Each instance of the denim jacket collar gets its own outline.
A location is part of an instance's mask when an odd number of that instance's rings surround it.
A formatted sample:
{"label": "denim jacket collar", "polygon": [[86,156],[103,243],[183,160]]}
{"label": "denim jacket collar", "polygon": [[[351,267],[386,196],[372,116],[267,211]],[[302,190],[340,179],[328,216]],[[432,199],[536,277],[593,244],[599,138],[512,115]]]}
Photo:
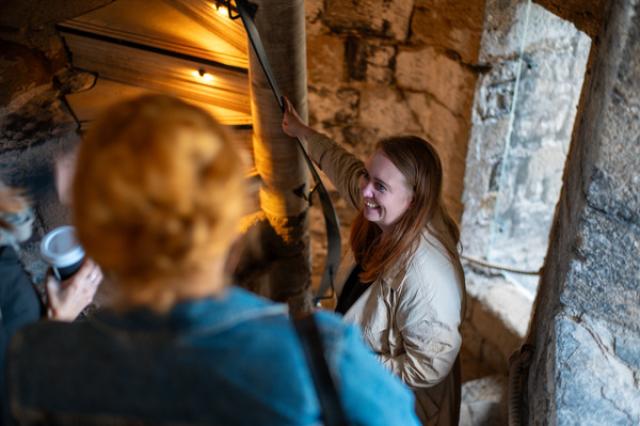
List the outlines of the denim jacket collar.
{"label": "denim jacket collar", "polygon": [[147,308],[140,308],[122,312],[118,312],[111,310],[101,310],[88,320],[100,329],[123,330],[130,332],[143,332],[147,333],[156,331],[186,334],[214,333],[223,331],[241,322],[257,318],[275,315],[288,315],[288,307],[284,304],[274,304],[263,299],[258,298],[242,289],[231,286],[218,296],[179,302],[168,312],[162,315]]}

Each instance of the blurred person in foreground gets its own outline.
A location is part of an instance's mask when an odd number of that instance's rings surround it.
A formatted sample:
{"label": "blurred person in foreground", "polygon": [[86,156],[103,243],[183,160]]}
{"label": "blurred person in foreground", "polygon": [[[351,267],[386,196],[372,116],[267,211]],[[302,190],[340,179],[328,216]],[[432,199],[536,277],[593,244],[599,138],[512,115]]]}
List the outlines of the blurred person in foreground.
{"label": "blurred person in foreground", "polygon": [[19,190],[6,186],[0,181],[0,275],[1,279],[0,284],[0,357],[3,357],[6,344],[15,331],[26,324],[37,321],[43,313],[44,309],[32,284],[29,276],[24,269],[18,257],[21,243],[31,238],[34,215],[26,199]]}
{"label": "blurred person in foreground", "polygon": [[27,198],[21,190],[7,186],[0,180],[0,367],[0,413],[6,412],[5,365],[5,356],[7,345],[11,338],[20,328],[44,318],[61,321],[73,321],[91,303],[102,278],[101,271],[90,259],[86,259],[81,268],[69,279],[59,282],[49,273],[46,278],[45,285],[47,296],[46,305],[41,301],[29,275],[20,260],[19,256],[22,244],[31,238],[33,229],[34,213]]}
{"label": "blurred person in foreground", "polygon": [[[13,420],[21,424],[201,424],[318,425],[322,413],[302,349],[285,305],[275,304],[228,284],[224,266],[243,211],[244,190],[243,167],[222,126],[204,111],[171,97],[152,95],[117,104],[96,121],[80,147],[73,187],[73,207],[78,237],[87,254],[101,266],[112,295],[107,307],[78,324],[43,323],[25,328],[14,337],[9,353],[9,386]],[[355,327],[344,325],[334,314],[318,313],[316,317],[329,366],[350,424],[415,425],[412,394],[380,366],[364,345]]]}

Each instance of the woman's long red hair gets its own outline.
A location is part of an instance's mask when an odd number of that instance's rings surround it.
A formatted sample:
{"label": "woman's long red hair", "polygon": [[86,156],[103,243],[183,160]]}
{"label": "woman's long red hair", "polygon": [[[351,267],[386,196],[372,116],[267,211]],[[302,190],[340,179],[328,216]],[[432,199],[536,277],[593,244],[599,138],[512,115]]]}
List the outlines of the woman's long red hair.
{"label": "woman's long red hair", "polygon": [[412,204],[396,223],[385,233],[375,224],[366,220],[361,209],[352,225],[350,241],[356,262],[364,269],[359,277],[361,282],[373,282],[396,265],[405,266],[408,260],[415,252],[422,234],[427,229],[442,245],[453,264],[459,265],[459,254],[457,248],[459,240],[459,229],[457,224],[449,214],[442,200],[442,187],[443,173],[440,159],[434,147],[423,139],[413,136],[404,136],[385,139],[378,143],[377,151],[388,157],[404,176],[408,185],[414,192]]}

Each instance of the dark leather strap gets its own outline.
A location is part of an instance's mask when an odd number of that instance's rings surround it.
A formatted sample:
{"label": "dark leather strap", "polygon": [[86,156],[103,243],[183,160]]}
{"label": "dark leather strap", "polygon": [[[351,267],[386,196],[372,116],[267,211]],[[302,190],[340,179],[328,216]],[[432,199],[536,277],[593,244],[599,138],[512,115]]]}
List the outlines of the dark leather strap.
{"label": "dark leather strap", "polygon": [[316,322],[312,314],[303,318],[294,320],[295,329],[301,342],[321,407],[323,421],[326,426],[342,426],[347,425],[346,417],[334,382],[327,363],[321,338]]}
{"label": "dark leather strap", "polygon": [[[341,239],[338,219],[330,197],[319,176],[300,139],[296,138],[306,163],[315,181],[315,189],[320,199],[326,228],[328,249],[323,275],[314,302],[322,298],[329,289],[334,287],[334,281],[341,259]],[[258,31],[252,18],[258,7],[246,0],[236,0],[235,5],[257,57],[266,76],[280,109],[284,111],[284,101],[274,76]]]}

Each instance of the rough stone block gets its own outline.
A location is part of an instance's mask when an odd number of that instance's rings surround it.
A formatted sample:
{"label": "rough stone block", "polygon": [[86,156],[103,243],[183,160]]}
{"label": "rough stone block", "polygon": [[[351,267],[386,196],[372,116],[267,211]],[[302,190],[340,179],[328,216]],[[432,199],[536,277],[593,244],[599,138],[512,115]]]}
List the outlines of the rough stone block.
{"label": "rough stone block", "polygon": [[487,292],[481,296],[483,300],[501,321],[504,326],[520,338],[524,338],[526,334],[531,317],[533,298],[519,287],[511,283],[505,283],[499,284],[494,282],[487,290]]}
{"label": "rough stone block", "polygon": [[572,22],[581,30],[593,37],[597,35],[597,32],[601,25],[601,21],[605,15],[605,6],[609,3],[605,0],[538,0],[537,3],[541,5],[558,16],[568,21]]}
{"label": "rough stone block", "polygon": [[307,59],[308,79],[309,85],[316,86],[327,86],[332,88],[339,87],[343,81],[346,74],[345,63],[345,51],[344,40],[337,36],[333,35],[320,34],[307,36]]}
{"label": "rough stone block", "polygon": [[507,60],[492,64],[490,71],[482,76],[479,86],[479,90],[475,103],[475,110],[479,119],[484,120],[499,118],[507,115],[511,112],[515,87],[515,83],[518,71],[518,65],[517,61]]}
{"label": "rough stone block", "polygon": [[[612,95],[612,104],[608,106],[606,116],[603,120],[603,142],[599,148],[591,172],[591,180],[585,190],[588,203],[596,209],[604,211],[624,221],[640,226],[640,165],[640,100],[637,105],[632,103],[616,91]],[[638,78],[640,78],[640,63],[638,69]]]}
{"label": "rough stone block", "polygon": [[336,126],[347,126],[353,124],[358,115],[359,93],[357,90],[349,88],[341,88],[334,90],[331,88],[310,86],[308,94],[309,100],[309,122],[311,126],[323,125],[319,129],[321,132],[324,128]]}
{"label": "rough stone block", "polygon": [[367,58],[366,79],[369,84],[376,84],[387,85],[392,83],[394,77],[393,66],[396,50],[394,46],[376,45],[375,44],[370,46]]}
{"label": "rough stone block", "polygon": [[362,90],[360,100],[360,111],[359,124],[365,127],[375,130],[379,137],[384,137],[401,134],[412,133],[418,133],[420,129],[411,110],[399,93],[391,88],[373,86]]}
{"label": "rough stone block", "polygon": [[635,365],[630,366],[615,356],[614,343],[620,330],[611,327],[610,323],[603,322],[585,315],[580,318],[560,316],[555,319],[555,327],[557,350],[555,354],[555,368],[557,419],[558,424],[603,425],[627,425],[640,423],[640,405],[638,401],[639,390],[637,379],[639,359],[634,360]]}
{"label": "rough stone block", "polygon": [[[495,120],[476,122],[472,129],[467,156],[464,184],[463,202],[466,208],[462,217],[461,238],[465,252],[477,257],[484,257],[489,253],[491,225],[494,218],[497,193],[491,182],[496,180],[495,171],[499,170],[500,159],[504,149],[505,137],[509,125],[508,116]],[[477,114],[474,113],[474,120],[478,119]]]}
{"label": "rough stone block", "polygon": [[352,148],[353,153],[363,160],[367,158],[372,154],[375,147],[375,144],[380,138],[378,130],[363,126],[358,124],[348,126],[339,128],[340,135],[343,140],[345,145]]}
{"label": "rough stone block", "polygon": [[[465,272],[468,300],[473,301],[473,313],[478,309],[484,309],[491,317],[490,321],[494,322],[505,329],[505,333],[514,336],[508,340],[520,340],[525,336],[531,316],[533,297],[521,288],[505,278],[498,275],[491,274],[487,271],[483,272],[480,267],[473,269],[472,264],[466,264]],[[512,349],[508,348],[504,352],[507,356],[511,354]],[[490,339],[489,335],[483,332],[483,336]],[[484,330],[491,331],[490,326]]]}
{"label": "rough stone block", "polygon": [[514,132],[512,144],[516,146],[529,141],[556,140],[568,150],[569,142],[575,116],[577,103],[583,82],[590,43],[584,34],[579,34],[569,45],[553,50],[542,49],[527,52],[519,83],[517,103],[515,107],[516,117],[514,124]]}
{"label": "rough stone block", "polygon": [[[521,269],[534,271],[540,268],[547,251],[549,230],[561,186],[561,180],[590,43],[587,37],[533,4],[525,31],[526,3],[489,1],[482,51],[491,68],[481,79],[474,104],[472,136],[468,150],[464,200],[466,211],[463,220],[463,242],[473,255]],[[520,44],[515,51],[508,43],[515,27],[525,32],[516,36],[526,38],[522,60],[518,59]],[[524,287],[535,293],[536,278],[513,276]]]}
{"label": "rough stone block", "polygon": [[489,343],[499,352],[500,364],[506,361],[511,354],[520,346],[522,339],[513,331],[507,328],[500,318],[489,307],[484,304],[474,307],[473,315],[471,319],[471,323],[478,331],[485,341],[485,345]]}
{"label": "rough stone block", "polygon": [[479,62],[484,63],[491,63],[497,58],[514,56],[519,52],[522,44],[522,37],[525,37],[527,49],[541,47],[556,48],[567,43],[578,31],[573,24],[558,17],[537,4],[532,3],[527,19],[527,3],[516,0],[486,0],[486,10],[491,12],[485,14],[485,26],[486,30],[483,34],[483,46],[479,55]]}
{"label": "rough stone block", "polygon": [[454,115],[451,111],[431,97],[423,93],[407,92],[405,96],[408,104],[411,109],[416,115],[419,123],[423,131],[434,144],[440,147],[441,156],[448,159],[451,154],[449,152],[463,151],[466,146],[468,133],[468,125],[462,117]]}
{"label": "rough stone block", "polygon": [[640,325],[632,319],[640,317],[640,227],[618,220],[592,208],[586,208],[583,214],[581,225],[577,238],[574,258],[570,265],[564,290],[561,294],[561,302],[570,308],[619,324],[626,324],[640,332]]}
{"label": "rough stone block", "polygon": [[26,48],[25,46],[7,41],[0,40],[0,79],[2,86],[2,90],[0,90],[0,115],[3,115],[2,111],[16,97],[36,87],[48,85],[52,82],[52,75],[49,69],[49,64],[44,55],[40,52]]}
{"label": "rough stone block", "polygon": [[367,65],[366,80],[370,83],[385,85],[389,85],[393,80],[393,70],[388,67],[384,67],[371,65]]}
{"label": "rough stone block", "polygon": [[324,30],[324,26],[322,22],[322,16],[324,12],[324,0],[306,0],[304,3],[305,12],[306,32],[307,38],[311,36],[315,36],[322,33]]}
{"label": "rough stone block", "polygon": [[408,105],[415,116],[423,134],[435,145],[442,160],[444,173],[444,196],[453,213],[459,218],[462,213],[461,197],[465,170],[465,153],[467,148],[469,128],[468,121],[463,117],[454,114],[448,109],[431,97],[422,93],[408,92],[404,95]]}
{"label": "rough stone block", "polygon": [[503,167],[504,178],[500,180],[500,189],[496,213],[494,219],[495,226],[492,241],[491,258],[495,261],[520,268],[535,271],[541,267],[548,248],[548,234],[562,184],[561,180],[566,154],[563,142],[568,140],[568,135],[564,141],[546,140],[538,144],[530,143],[519,148],[513,148]]}
{"label": "rough stone block", "polygon": [[473,93],[476,81],[476,75],[457,61],[452,59],[443,53],[431,47],[427,47],[418,50],[410,49],[400,49],[396,59],[396,77],[399,87],[408,90],[424,92],[428,92],[455,114],[467,115],[473,100]]}
{"label": "rough stone block", "polygon": [[365,39],[353,36],[349,36],[346,40],[346,44],[345,53],[346,57],[347,73],[350,80],[357,81],[365,81],[371,84],[380,84],[389,85],[393,79],[393,67],[396,48],[393,46],[381,44],[380,41],[373,39]]}
{"label": "rough stone block", "polygon": [[462,387],[462,396],[459,426],[466,426],[489,425],[499,425],[507,423],[507,408],[506,404],[507,396],[507,376],[490,376],[464,383]]}
{"label": "rough stone block", "polygon": [[411,42],[421,43],[455,51],[465,63],[476,63],[482,31],[482,25],[484,18],[484,0],[457,2],[438,0],[417,0],[411,23]]}
{"label": "rough stone block", "polygon": [[32,146],[47,140],[76,130],[78,124],[60,99],[60,94],[57,90],[53,90],[50,85],[44,85],[29,90],[16,97],[12,103],[0,110],[0,152]]}
{"label": "rough stone block", "polygon": [[338,0],[326,0],[325,22],[335,31],[361,30],[365,32],[392,38],[403,42],[407,37],[410,19],[413,8],[413,1],[399,0],[354,0],[350,1]]}

